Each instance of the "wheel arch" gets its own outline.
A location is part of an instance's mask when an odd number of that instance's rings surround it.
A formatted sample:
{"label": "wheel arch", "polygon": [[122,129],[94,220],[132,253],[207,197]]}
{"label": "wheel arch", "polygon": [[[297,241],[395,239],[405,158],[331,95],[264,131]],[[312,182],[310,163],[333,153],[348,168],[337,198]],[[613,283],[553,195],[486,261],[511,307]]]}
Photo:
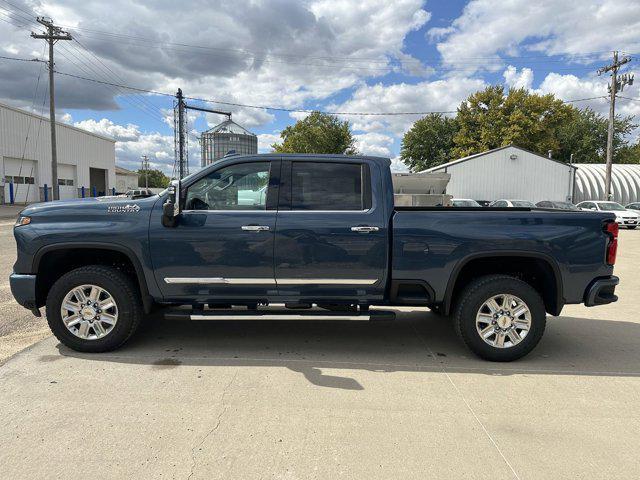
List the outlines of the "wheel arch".
{"label": "wheel arch", "polygon": [[[559,315],[564,305],[562,277],[559,265],[555,259],[548,255],[540,252],[507,251],[501,250],[470,254],[459,261],[454,268],[447,284],[443,301],[443,311],[445,315],[449,315],[456,296],[470,279],[482,275],[502,273],[507,274],[521,273],[530,274],[539,274],[545,279],[553,279],[551,285],[544,283],[531,286],[537,289],[543,298],[547,312],[553,315]],[[531,266],[535,268],[535,272],[521,272],[520,269],[524,266]],[[531,280],[524,280],[531,284]]]}
{"label": "wheel arch", "polygon": [[[145,313],[149,313],[153,304],[153,299],[150,294],[143,268],[141,262],[131,249],[125,246],[116,244],[97,242],[62,242],[44,246],[37,251],[33,258],[32,267],[31,271],[36,273],[37,277],[41,277],[41,267],[53,253],[58,255],[67,254],[78,251],[85,253],[92,251],[97,252],[111,252],[119,254],[127,260],[133,269],[132,272],[140,292]],[[105,264],[105,258],[99,258],[94,262],[74,262],[71,267],[62,272],[63,273],[79,266],[90,264]],[[42,298],[38,298],[38,303],[42,303]],[[38,286],[36,282],[36,289],[38,292]]]}

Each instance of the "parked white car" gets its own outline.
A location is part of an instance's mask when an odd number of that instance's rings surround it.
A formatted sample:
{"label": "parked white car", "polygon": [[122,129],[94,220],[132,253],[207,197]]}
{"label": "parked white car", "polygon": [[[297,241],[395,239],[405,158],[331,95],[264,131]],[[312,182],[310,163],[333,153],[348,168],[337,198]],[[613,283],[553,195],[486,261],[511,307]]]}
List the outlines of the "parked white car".
{"label": "parked white car", "polygon": [[455,198],[451,200],[451,202],[452,206],[457,207],[481,207],[481,205],[476,201],[472,199],[463,199]]}
{"label": "parked white car", "polygon": [[593,211],[598,211],[614,213],[616,216],[616,222],[620,226],[624,226],[630,229],[635,229],[640,223],[640,214],[626,208],[616,202],[608,201],[583,201],[576,205],[582,210]]}
{"label": "parked white car", "polygon": [[626,209],[633,211],[636,213],[640,214],[640,202],[633,202],[635,203],[631,203],[625,206]]}
{"label": "parked white car", "polygon": [[512,199],[514,200],[504,199],[499,199],[489,204],[489,207],[495,207],[528,208],[536,208],[536,205],[532,202],[525,200],[520,200]]}

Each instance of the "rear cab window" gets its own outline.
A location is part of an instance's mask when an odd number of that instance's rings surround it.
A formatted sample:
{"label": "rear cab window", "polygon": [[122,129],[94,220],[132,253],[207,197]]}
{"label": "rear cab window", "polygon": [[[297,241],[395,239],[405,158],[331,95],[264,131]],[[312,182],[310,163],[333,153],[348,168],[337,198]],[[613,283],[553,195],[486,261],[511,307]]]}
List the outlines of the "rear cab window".
{"label": "rear cab window", "polygon": [[291,210],[320,211],[362,211],[371,208],[372,201],[370,184],[369,165],[362,163],[350,163],[299,161],[291,161]]}

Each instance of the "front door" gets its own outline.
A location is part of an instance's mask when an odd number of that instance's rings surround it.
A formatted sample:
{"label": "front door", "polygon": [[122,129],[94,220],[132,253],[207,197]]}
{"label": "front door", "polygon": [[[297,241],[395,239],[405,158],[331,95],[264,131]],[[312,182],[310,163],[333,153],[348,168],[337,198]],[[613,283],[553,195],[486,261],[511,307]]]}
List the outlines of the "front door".
{"label": "front door", "polygon": [[150,245],[156,280],[165,298],[169,300],[187,297],[204,302],[223,301],[249,297],[257,299],[276,294],[273,264],[274,235],[276,220],[277,178],[281,162],[276,161],[242,162],[224,166],[210,172],[190,184],[185,185],[184,206],[175,228],[159,227],[162,205],[158,201],[152,221],[156,226],[150,229]]}
{"label": "front door", "polygon": [[279,296],[306,299],[364,300],[381,299],[384,293],[388,258],[388,228],[383,205],[375,201],[383,194],[379,189],[381,179],[376,164],[361,160],[331,159],[283,160],[275,249],[275,273]]}

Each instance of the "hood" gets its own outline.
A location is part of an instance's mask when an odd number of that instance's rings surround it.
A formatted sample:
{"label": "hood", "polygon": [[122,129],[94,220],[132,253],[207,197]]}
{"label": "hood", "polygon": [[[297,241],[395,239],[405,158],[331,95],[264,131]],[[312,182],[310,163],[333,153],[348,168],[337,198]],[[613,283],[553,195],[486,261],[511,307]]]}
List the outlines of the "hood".
{"label": "hood", "polygon": [[150,210],[159,197],[156,195],[150,197],[134,200],[127,197],[109,196],[101,197],[65,200],[61,200],[32,204],[21,211],[20,215],[33,217],[36,218],[44,216],[51,218],[58,216],[76,215],[80,216],[91,215],[97,215],[117,213],[136,213],[145,210]]}
{"label": "hood", "polygon": [[615,214],[617,218],[627,218],[631,217],[640,218],[640,215],[636,212],[629,210],[625,210],[627,211],[605,211],[608,213],[613,213]]}

